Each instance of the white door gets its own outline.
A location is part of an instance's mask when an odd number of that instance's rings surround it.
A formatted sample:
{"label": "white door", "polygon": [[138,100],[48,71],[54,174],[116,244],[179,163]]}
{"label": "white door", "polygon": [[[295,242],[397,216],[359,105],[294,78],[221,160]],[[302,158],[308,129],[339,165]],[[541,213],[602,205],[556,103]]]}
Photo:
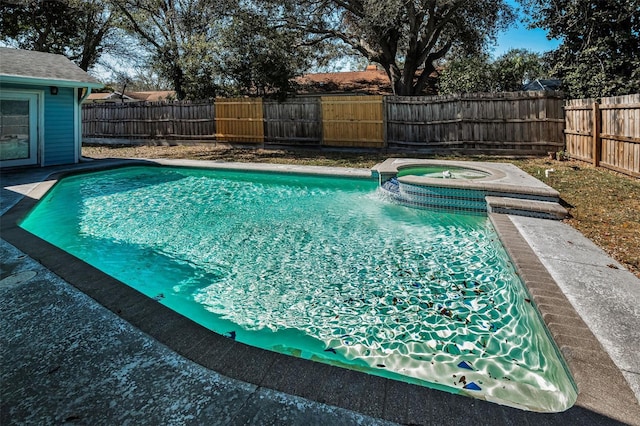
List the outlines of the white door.
{"label": "white door", "polygon": [[38,148],[39,96],[38,92],[29,92],[9,91],[1,90],[0,95],[0,165],[4,167],[28,165],[34,165],[38,163]]}

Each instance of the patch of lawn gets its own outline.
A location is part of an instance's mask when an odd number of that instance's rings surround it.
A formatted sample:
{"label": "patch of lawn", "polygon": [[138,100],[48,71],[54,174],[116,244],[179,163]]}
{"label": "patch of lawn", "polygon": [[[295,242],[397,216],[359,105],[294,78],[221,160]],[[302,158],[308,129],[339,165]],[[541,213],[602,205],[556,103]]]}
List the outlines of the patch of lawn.
{"label": "patch of lawn", "polygon": [[[543,158],[527,159],[518,159],[487,157],[476,157],[470,158],[454,157],[458,160],[510,162],[559,191],[571,217],[565,221],[581,232],[640,278],[640,180],[601,168],[595,168],[585,163],[573,161],[560,162]],[[252,162],[369,168],[393,155],[378,153],[354,153],[314,151],[294,151],[251,149],[228,149],[210,146],[190,146],[83,147],[83,155],[92,158],[163,158]],[[416,158],[434,158],[411,154],[405,156]],[[551,168],[555,170],[546,178],[544,171]]]}

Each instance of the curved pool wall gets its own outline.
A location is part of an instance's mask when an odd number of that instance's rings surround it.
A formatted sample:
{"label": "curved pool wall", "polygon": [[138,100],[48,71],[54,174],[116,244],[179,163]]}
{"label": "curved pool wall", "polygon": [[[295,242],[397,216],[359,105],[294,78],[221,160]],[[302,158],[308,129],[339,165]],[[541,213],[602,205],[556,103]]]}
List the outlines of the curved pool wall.
{"label": "curved pool wall", "polygon": [[400,182],[398,178],[394,177],[381,184],[381,189],[387,193],[391,198],[402,204],[412,207],[436,210],[444,212],[451,212],[481,215],[487,215],[487,204],[485,199],[486,195],[484,191],[479,190],[450,187],[445,187],[438,185],[414,185]]}
{"label": "curved pool wall", "polygon": [[[468,371],[467,373],[467,377],[469,377],[473,374],[475,374],[471,371]],[[525,405],[523,407],[527,405],[525,403]],[[471,392],[472,394],[474,393],[472,392]],[[500,401],[500,399],[497,400]],[[464,373],[463,376],[464,378]],[[469,370],[471,370],[470,368]]]}
{"label": "curved pool wall", "polygon": [[[381,189],[397,202],[414,207],[483,215],[494,212],[550,219],[563,219],[568,212],[560,205],[560,196],[557,191],[511,164],[479,162],[461,162],[457,161],[392,158],[372,168],[378,178]],[[434,169],[440,172],[435,178],[432,173],[420,173],[421,169]],[[451,170],[462,170],[456,178]],[[470,178],[465,178],[464,170],[469,172]],[[448,177],[444,177],[441,173],[446,173]]]}

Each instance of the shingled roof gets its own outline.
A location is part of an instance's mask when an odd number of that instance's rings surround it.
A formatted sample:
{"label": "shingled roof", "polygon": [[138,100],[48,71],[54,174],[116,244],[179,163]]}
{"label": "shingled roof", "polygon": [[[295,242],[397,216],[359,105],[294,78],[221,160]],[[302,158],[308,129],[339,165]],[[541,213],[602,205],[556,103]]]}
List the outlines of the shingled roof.
{"label": "shingled roof", "polygon": [[[317,93],[355,93],[377,95],[388,95],[392,93],[392,88],[389,78],[384,70],[379,69],[374,65],[368,65],[364,71],[357,71],[326,73],[308,74],[298,77],[294,80],[299,87],[298,92],[310,94]],[[434,73],[430,78],[430,80],[425,89],[423,94],[436,94],[434,81],[438,73]]]}
{"label": "shingled roof", "polygon": [[166,90],[164,91],[145,91],[125,92],[125,96],[126,95],[135,100],[141,101],[154,102],[169,100],[176,100],[176,91]]}
{"label": "shingled roof", "polygon": [[295,79],[295,81],[300,87],[300,92],[306,93],[354,92],[372,94],[389,94],[392,92],[389,79],[384,70],[379,70],[374,66],[369,66],[363,71],[340,72],[326,73],[307,74]]}
{"label": "shingled roof", "polygon": [[21,83],[32,82],[38,84],[72,87],[85,87],[96,88],[104,86],[100,82],[88,74],[63,55],[0,47],[0,81],[10,83]]}

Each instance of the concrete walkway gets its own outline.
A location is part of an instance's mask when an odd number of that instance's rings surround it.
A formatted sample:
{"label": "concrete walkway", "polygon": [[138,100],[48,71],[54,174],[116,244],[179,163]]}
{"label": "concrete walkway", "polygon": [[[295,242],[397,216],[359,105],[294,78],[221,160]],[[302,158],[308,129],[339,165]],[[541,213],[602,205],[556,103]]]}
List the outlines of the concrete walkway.
{"label": "concrete walkway", "polygon": [[0,258],[2,262],[2,276],[11,274],[0,282],[0,345],[2,352],[0,376],[2,402],[0,414],[0,425],[16,424],[158,425],[207,424],[345,424],[381,425],[390,423],[347,410],[322,404],[225,377],[184,358],[138,330],[5,242],[0,240]]}
{"label": "concrete walkway", "polygon": [[[381,384],[386,390],[381,401],[369,396],[374,390],[354,381],[352,388],[336,389],[346,399],[358,400],[356,411],[321,403],[227,377],[183,357],[113,313],[5,241],[0,241],[1,274],[0,279],[0,424],[394,424],[380,418],[424,424],[618,424],[617,416],[576,406],[564,413],[547,415],[525,412],[435,391],[429,393],[431,400],[417,399],[407,392],[396,394],[388,391],[388,382],[372,378],[369,384]],[[638,397],[640,393],[640,333],[640,319],[637,302],[640,298],[640,281],[574,230],[559,222],[511,217],[513,222],[616,364]],[[36,184],[57,169],[35,170],[3,174],[0,213],[4,214],[23,196],[35,195]],[[640,424],[640,419],[622,416],[627,424]],[[402,407],[402,413],[392,413],[394,407]],[[413,387],[397,387],[412,392]],[[364,392],[352,397],[349,392]]]}
{"label": "concrete walkway", "polygon": [[600,342],[620,370],[640,402],[640,280],[628,271],[575,229],[561,222],[535,219],[512,215],[511,219],[576,310]]}

